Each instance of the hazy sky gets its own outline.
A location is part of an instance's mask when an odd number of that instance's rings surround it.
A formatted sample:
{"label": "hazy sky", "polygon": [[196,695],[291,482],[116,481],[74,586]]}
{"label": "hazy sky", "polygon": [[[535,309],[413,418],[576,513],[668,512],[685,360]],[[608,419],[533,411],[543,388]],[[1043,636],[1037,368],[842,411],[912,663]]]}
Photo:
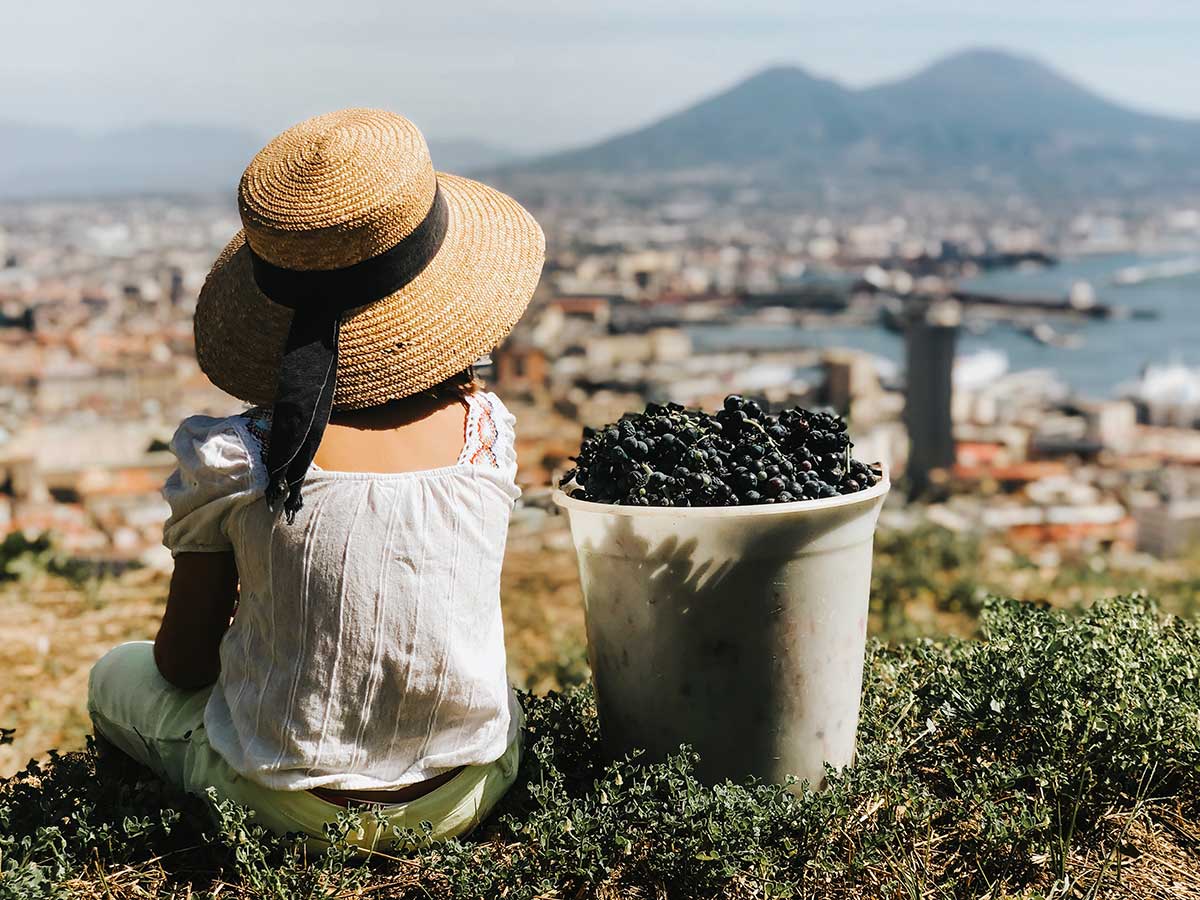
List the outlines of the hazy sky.
{"label": "hazy sky", "polygon": [[379,105],[407,114],[433,138],[472,136],[527,151],[580,143],[645,122],[715,91],[769,63],[795,63],[853,86],[902,76],[944,53],[987,44],[1035,55],[1109,97],[1154,111],[1200,117],[1200,1],[1148,0],[1119,4],[1084,0],[943,0],[810,3],[799,0],[557,0],[442,0],[422,4],[406,0],[74,0],[0,0],[5,39],[0,44],[0,119],[74,124],[96,130],[154,121],[247,126],[265,137],[308,115],[349,105]]}

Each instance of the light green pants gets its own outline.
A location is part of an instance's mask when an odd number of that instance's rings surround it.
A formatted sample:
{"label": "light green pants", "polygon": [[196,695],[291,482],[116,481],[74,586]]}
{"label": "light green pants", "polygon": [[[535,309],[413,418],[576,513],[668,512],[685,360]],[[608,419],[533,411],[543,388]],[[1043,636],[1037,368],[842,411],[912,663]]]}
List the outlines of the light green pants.
{"label": "light green pants", "polygon": [[[210,747],[204,725],[204,712],[211,688],[189,691],[177,689],[162,678],[154,662],[152,642],[129,642],[116,647],[95,664],[90,674],[88,708],[97,733],[170,783],[189,792],[203,795],[210,786],[220,795],[254,811],[254,821],[279,834],[299,832],[308,835],[315,850],[324,846],[324,825],[335,822],[344,809],[307,791],[282,791],[266,788],[238,774]],[[432,839],[445,839],[466,834],[487,815],[515,780],[521,741],[519,734],[500,759],[488,765],[467,767],[448,782],[414,801],[375,808],[390,826],[421,832],[422,821],[432,824]],[[374,813],[359,808],[365,826],[348,837],[358,846],[383,848],[393,843],[390,831],[384,834]]]}

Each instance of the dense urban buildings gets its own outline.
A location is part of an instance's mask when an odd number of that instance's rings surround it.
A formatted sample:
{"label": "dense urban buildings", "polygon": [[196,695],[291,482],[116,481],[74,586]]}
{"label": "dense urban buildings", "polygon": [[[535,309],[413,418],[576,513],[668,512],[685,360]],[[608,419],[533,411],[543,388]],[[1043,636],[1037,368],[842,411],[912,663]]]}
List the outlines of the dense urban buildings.
{"label": "dense urban buildings", "polygon": [[[993,532],[1034,545],[1106,548],[1168,556],[1188,551],[1200,520],[1200,375],[1181,360],[1131,349],[1119,360],[1101,349],[1141,328],[1177,329],[1170,304],[1141,309],[1128,285],[1149,285],[1195,298],[1200,212],[1187,206],[1121,212],[1107,205],[1046,213],[1024,199],[991,206],[951,198],[939,208],[928,196],[822,214],[773,208],[752,190],[718,196],[684,184],[641,204],[605,191],[543,198],[536,211],[551,239],[545,277],[528,315],[494,358],[489,376],[519,409],[526,504],[541,507],[551,480],[577,444],[579,424],[603,424],[653,398],[713,406],[729,391],[753,394],[772,404],[830,405],[849,416],[859,458],[884,461],[921,501],[905,510],[898,492],[889,515],[902,524],[915,513],[956,530]],[[193,361],[190,322],[195,296],[212,259],[238,226],[235,208],[215,199],[12,202],[0,210],[0,532],[51,533],[67,555],[108,564],[162,566],[160,485],[174,463],[166,445],[178,420],[193,413],[229,414],[238,404],[209,385]],[[1007,274],[1101,265],[1103,277],[1033,294],[1005,288]],[[1111,385],[1104,378],[1118,362],[1132,366],[1133,377]]]}

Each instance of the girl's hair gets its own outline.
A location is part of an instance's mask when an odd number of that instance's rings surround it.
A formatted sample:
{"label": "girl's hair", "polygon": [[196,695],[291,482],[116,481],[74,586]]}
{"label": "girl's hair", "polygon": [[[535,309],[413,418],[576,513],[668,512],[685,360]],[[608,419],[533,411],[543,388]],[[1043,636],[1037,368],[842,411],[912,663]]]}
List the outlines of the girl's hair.
{"label": "girl's hair", "polygon": [[401,405],[417,400],[431,400],[436,403],[442,403],[458,401],[465,401],[467,396],[483,388],[472,366],[421,392],[399,400],[393,400],[374,406],[348,412],[332,410],[330,422],[343,422],[373,411],[381,411],[388,408],[399,409],[406,408]]}
{"label": "girl's hair", "polygon": [[438,401],[451,400],[461,400],[481,389],[482,385],[477,377],[473,365],[469,367],[426,390],[424,394]]}

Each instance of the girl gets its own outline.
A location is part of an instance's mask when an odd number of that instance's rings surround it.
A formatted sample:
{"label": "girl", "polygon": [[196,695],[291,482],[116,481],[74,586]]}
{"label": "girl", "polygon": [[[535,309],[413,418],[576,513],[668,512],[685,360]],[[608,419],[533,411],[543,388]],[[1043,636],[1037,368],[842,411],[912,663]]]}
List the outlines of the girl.
{"label": "girl", "polygon": [[[278,833],[301,832],[317,839],[346,807],[382,811],[393,826],[415,828],[430,821],[437,839],[463,834],[479,822],[513,783],[520,752],[520,712],[507,682],[498,584],[509,515],[516,497],[513,419],[498,398],[479,389],[470,366],[504,339],[526,307],[539,277],[545,245],[537,222],[513,200],[477,182],[434,172],[422,134],[403,117],[377,110],[351,109],[310,119],[282,133],[253,158],[237,192],[244,228],[220,254],[200,294],[194,322],[199,365],[216,386],[256,406],[230,418],[189,417],[171,442],[179,464],[163,490],[172,511],[163,535],[176,560],[166,610],[155,642],[126,643],[109,652],[91,671],[88,706],[98,735],[185,790],[215,792],[254,810],[258,821]],[[369,822],[353,839],[365,844],[387,838]]]}

